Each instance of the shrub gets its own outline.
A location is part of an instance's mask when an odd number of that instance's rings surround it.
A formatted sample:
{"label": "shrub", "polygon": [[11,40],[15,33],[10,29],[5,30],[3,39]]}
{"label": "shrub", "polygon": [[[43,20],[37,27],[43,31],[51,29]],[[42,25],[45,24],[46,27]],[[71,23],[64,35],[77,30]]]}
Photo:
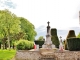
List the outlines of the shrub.
{"label": "shrub", "polygon": [[51,39],[53,44],[58,48],[59,48],[59,40],[57,34],[57,29],[56,28],[52,28],[51,31]]}
{"label": "shrub", "polygon": [[42,48],[42,46],[44,43],[43,39],[42,41],[38,40],[37,40],[35,41],[34,41],[36,45],[39,45],[39,48]]}
{"label": "shrub", "polygon": [[65,50],[68,50],[67,45],[67,39],[72,37],[76,37],[75,32],[74,30],[70,30],[65,41]]}
{"label": "shrub", "polygon": [[29,50],[33,48],[34,44],[33,42],[26,40],[19,40],[16,45],[17,49],[20,50]]}
{"label": "shrub", "polygon": [[74,30],[70,30],[67,36],[67,38],[76,37],[75,32]]}
{"label": "shrub", "polygon": [[59,48],[59,40],[57,36],[52,36],[51,38],[52,42],[56,47],[57,48]]}
{"label": "shrub", "polygon": [[51,36],[55,36],[53,35],[57,36],[57,29],[56,28],[52,28],[51,31]]}
{"label": "shrub", "polygon": [[68,38],[67,41],[67,45],[69,50],[72,51],[79,51],[80,49],[80,38]]}

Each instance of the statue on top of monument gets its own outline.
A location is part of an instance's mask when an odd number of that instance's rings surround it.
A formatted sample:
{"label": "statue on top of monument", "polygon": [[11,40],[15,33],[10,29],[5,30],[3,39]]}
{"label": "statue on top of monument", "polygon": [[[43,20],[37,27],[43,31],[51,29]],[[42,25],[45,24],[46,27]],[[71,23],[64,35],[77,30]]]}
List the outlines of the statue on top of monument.
{"label": "statue on top of monument", "polygon": [[47,24],[48,23],[47,29],[47,33],[49,33],[50,26],[49,25],[50,22],[48,20]]}
{"label": "statue on top of monument", "polygon": [[49,21],[47,22],[48,24],[49,27],[49,23],[50,23]]}

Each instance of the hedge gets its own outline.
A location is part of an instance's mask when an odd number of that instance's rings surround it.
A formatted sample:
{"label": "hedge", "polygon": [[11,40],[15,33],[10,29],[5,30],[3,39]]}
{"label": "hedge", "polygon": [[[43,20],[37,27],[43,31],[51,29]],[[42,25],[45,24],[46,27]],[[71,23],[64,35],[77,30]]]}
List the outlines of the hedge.
{"label": "hedge", "polygon": [[56,28],[52,28],[51,31],[51,36],[52,36],[56,35],[57,37],[57,29]]}
{"label": "hedge", "polygon": [[80,51],[80,38],[68,38],[67,41],[67,45],[69,50],[72,51]]}
{"label": "hedge", "polygon": [[67,39],[72,37],[76,37],[75,32],[74,30],[69,30],[68,34],[65,41],[65,46],[64,46],[66,51],[67,49],[68,51],[67,44]]}
{"label": "hedge", "polygon": [[52,43],[57,47],[55,48],[59,48],[59,43],[60,45],[59,40],[59,39],[57,35],[57,29],[56,28],[52,28],[51,31],[51,37]]}
{"label": "hedge", "polygon": [[20,50],[28,50],[33,49],[34,45],[34,42],[33,42],[26,40],[19,40],[16,45],[17,49]]}
{"label": "hedge", "polygon": [[35,40],[37,41],[34,41],[36,45],[39,45],[39,48],[42,48],[42,44],[43,45],[45,41]]}

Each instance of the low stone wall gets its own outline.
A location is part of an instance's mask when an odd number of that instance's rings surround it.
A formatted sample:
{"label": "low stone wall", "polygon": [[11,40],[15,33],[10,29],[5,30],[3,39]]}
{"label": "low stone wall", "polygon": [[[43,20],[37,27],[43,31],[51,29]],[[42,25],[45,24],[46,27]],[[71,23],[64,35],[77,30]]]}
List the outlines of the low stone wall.
{"label": "low stone wall", "polygon": [[39,52],[40,51],[28,51],[24,50],[21,50],[17,51],[15,58],[17,60],[38,60],[41,56]]}
{"label": "low stone wall", "polygon": [[73,51],[68,51],[66,52],[56,52],[55,55],[57,58],[57,60],[80,60],[80,50],[79,52]]}
{"label": "low stone wall", "polygon": [[60,51],[56,52],[51,53],[51,55],[48,54],[48,55],[41,54],[40,51],[32,51],[20,50],[21,51],[17,51],[15,58],[17,58],[14,60],[80,60],[80,51],[70,51],[58,52]]}

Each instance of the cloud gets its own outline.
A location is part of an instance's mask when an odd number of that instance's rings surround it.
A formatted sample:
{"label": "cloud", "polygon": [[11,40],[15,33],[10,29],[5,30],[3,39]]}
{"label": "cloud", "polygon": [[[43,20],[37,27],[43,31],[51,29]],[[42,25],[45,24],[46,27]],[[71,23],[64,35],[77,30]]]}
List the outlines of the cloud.
{"label": "cloud", "polygon": [[41,36],[44,36],[45,38],[46,34],[46,27],[43,25],[41,25],[41,26],[35,29],[37,33],[36,39],[37,39]]}
{"label": "cloud", "polygon": [[40,36],[44,36],[45,38],[46,32],[47,21],[50,21],[50,24],[51,28],[57,28],[58,30],[57,29],[58,33],[58,36],[62,36],[64,38],[66,37],[69,29],[74,29],[69,27],[74,27],[75,30],[76,28],[75,32],[76,30],[76,35],[79,31],[79,19],[78,15],[79,17],[78,13],[80,9],[80,0],[0,0],[0,6],[4,8],[9,8],[9,10],[13,13],[14,13],[18,16],[19,16],[23,17],[27,19],[33,24],[34,24],[35,27],[38,34],[37,38]]}
{"label": "cloud", "polygon": [[10,8],[15,9],[16,8],[16,4],[10,0],[0,0],[0,7],[5,8]]}

